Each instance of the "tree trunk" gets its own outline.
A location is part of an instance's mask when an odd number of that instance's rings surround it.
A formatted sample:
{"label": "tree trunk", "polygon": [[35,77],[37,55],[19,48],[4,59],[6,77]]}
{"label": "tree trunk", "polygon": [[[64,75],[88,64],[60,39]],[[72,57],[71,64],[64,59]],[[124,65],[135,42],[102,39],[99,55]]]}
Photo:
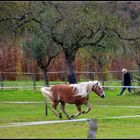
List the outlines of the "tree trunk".
{"label": "tree trunk", "polygon": [[46,70],[44,70],[44,73],[45,83],[48,87],[49,85],[48,74]]}
{"label": "tree trunk", "polygon": [[45,82],[46,85],[49,86],[48,73],[47,74],[48,70],[49,69],[47,69],[50,63],[50,61],[46,63],[48,64],[43,63],[43,61],[40,57],[40,59],[37,59],[37,63],[40,68],[41,68],[44,74]]}
{"label": "tree trunk", "polygon": [[67,76],[70,84],[74,84],[77,83],[76,74],[75,76],[73,65],[73,61],[74,63],[76,53],[73,51],[72,53],[72,50],[70,54],[70,51],[68,54],[68,51],[64,51],[65,55],[65,61],[67,68]]}
{"label": "tree trunk", "polygon": [[138,64],[138,75],[140,78],[140,64]]}
{"label": "tree trunk", "polygon": [[[140,64],[138,64],[138,75],[140,78]],[[140,86],[140,79],[138,79],[139,83]]]}
{"label": "tree trunk", "polygon": [[101,64],[100,66],[101,70],[101,74],[102,86],[104,86],[104,71],[103,70],[104,68]]}
{"label": "tree trunk", "polygon": [[67,59],[66,61],[67,69],[67,73],[68,79],[70,84],[74,84],[78,82],[77,81],[73,68],[73,65],[71,61],[70,63]]}

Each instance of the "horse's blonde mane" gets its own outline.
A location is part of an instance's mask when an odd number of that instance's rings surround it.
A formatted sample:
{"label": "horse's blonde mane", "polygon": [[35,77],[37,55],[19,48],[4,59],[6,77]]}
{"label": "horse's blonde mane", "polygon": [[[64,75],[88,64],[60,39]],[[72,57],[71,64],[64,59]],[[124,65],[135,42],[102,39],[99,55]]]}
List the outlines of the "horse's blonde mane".
{"label": "horse's blonde mane", "polygon": [[74,96],[80,96],[84,97],[88,95],[88,94],[92,92],[92,88],[96,83],[97,85],[97,82],[99,83],[100,86],[100,84],[99,81],[91,81],[87,81],[89,82],[84,82],[77,84],[73,84],[69,85],[73,87],[74,88],[72,89],[76,91],[76,95]]}

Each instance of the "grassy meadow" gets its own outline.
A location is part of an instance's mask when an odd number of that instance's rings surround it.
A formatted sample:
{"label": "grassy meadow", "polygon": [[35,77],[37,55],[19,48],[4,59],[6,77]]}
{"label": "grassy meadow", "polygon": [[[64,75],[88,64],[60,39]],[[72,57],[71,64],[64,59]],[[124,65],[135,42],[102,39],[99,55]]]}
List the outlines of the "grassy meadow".
{"label": "grassy meadow", "polygon": [[[91,111],[87,114],[80,115],[77,119],[84,118],[96,118],[98,121],[98,128],[96,138],[98,139],[105,138],[132,139],[136,139],[140,138],[140,117],[126,118],[116,118],[104,119],[108,117],[125,116],[129,116],[140,115],[140,92],[135,94],[133,90],[131,94],[126,90],[124,95],[120,96],[117,96],[121,89],[119,88],[112,88],[105,90],[106,98],[101,98],[94,94],[90,93],[90,103],[92,107]],[[63,118],[59,119],[48,109],[48,116],[45,115],[45,109],[44,98],[41,93],[39,88],[35,91],[32,89],[25,90],[21,89],[19,90],[11,89],[13,90],[7,89],[3,89],[5,90],[0,90],[0,126],[7,125],[8,123],[21,122],[45,121],[54,120],[65,120],[67,119],[63,113]],[[25,139],[30,138],[39,139],[41,138],[46,139],[50,139],[54,138],[59,139],[75,138],[80,139],[86,139],[89,125],[88,122],[69,122],[65,123],[53,124],[48,124],[29,126],[20,126],[14,127],[0,128],[0,139],[15,139],[20,138],[20,139],[24,138]],[[75,105],[66,104],[66,109],[68,113],[72,115],[72,114],[77,112]],[[39,103],[29,104],[23,103],[25,104],[7,103],[4,102],[20,102],[22,101],[40,102]],[[86,109],[85,106],[82,106],[83,109]],[[134,107],[138,105],[139,107]]]}

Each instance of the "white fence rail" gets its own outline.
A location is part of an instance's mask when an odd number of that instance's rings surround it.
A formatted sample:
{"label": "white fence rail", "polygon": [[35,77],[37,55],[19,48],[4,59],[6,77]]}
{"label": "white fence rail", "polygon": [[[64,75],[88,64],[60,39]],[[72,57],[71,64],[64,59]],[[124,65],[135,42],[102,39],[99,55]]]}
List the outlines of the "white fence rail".
{"label": "white fence rail", "polygon": [[[0,89],[33,89],[35,87],[31,86],[20,86],[18,87],[14,86],[10,86],[8,87],[0,87]],[[122,86],[103,86],[101,87],[108,88],[121,88],[123,87]],[[124,87],[129,88],[140,88],[140,86],[123,86]],[[43,86],[36,86],[36,88],[41,88]],[[52,86],[54,85],[49,85]]]}
{"label": "white fence rail", "polygon": [[17,127],[22,126],[26,126],[41,125],[50,124],[63,123],[82,122],[89,122],[89,128],[87,134],[87,138],[90,139],[96,139],[96,132],[98,128],[97,121],[97,119],[93,119],[84,118],[82,119],[65,120],[61,120],[47,121],[33,122],[26,122],[14,123],[10,123],[6,125],[0,126],[0,128],[14,127],[19,126]]}
{"label": "white fence rail", "polygon": [[[44,85],[45,85],[44,76],[43,78],[43,73],[26,73],[8,72],[0,72],[0,90],[7,89],[34,89],[39,88]],[[104,81],[104,87],[107,88],[120,88],[121,86],[122,75],[121,71],[108,71],[107,74],[108,72],[107,80]],[[78,80],[78,82],[83,81],[93,80],[97,80],[101,81],[101,72],[94,72],[82,71],[84,72],[75,71],[76,76]],[[64,83],[69,83],[67,79],[66,71],[58,71],[54,72],[48,72],[48,76],[53,76],[53,79],[55,80],[50,80],[51,78],[49,80],[51,86],[52,82],[57,81],[53,84]],[[9,76],[14,76],[12,75],[16,75],[16,79],[11,81],[7,80],[8,75]],[[136,70],[128,70],[132,73],[136,75],[138,75],[138,71]],[[139,88],[139,86],[135,84],[132,84],[132,88]],[[116,85],[112,85],[112,83],[119,83],[120,86]],[[138,81],[134,80],[133,81],[135,82],[135,83]],[[29,82],[28,84],[26,83]],[[106,73],[105,71],[104,73]],[[55,77],[56,75],[56,79]]]}

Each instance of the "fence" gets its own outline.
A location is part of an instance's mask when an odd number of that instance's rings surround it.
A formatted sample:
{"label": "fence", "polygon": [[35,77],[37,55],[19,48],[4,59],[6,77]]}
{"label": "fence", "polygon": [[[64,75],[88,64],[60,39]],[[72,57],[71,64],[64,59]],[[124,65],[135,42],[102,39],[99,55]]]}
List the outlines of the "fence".
{"label": "fence", "polygon": [[15,123],[11,123],[7,125],[0,126],[0,128],[14,127],[17,126],[29,126],[34,125],[49,124],[61,123],[74,122],[88,122],[89,124],[89,128],[87,134],[87,138],[90,139],[96,139],[96,133],[98,128],[97,119],[93,119],[83,118],[84,119],[79,119],[67,120],[63,120],[49,121],[34,122],[25,122]]}
{"label": "fence", "polygon": [[[7,72],[0,72],[0,89],[24,89],[26,86],[26,90],[27,89],[31,88],[35,90],[36,88],[40,88],[40,87],[45,85],[44,77],[43,73],[25,73]],[[106,77],[104,81],[104,86],[110,86],[110,84],[113,85],[113,83],[118,83],[117,86],[121,84],[122,76],[122,75],[121,71],[107,71],[109,72],[104,72],[105,77]],[[50,85],[52,85],[60,83],[69,83],[67,77],[66,71],[60,71],[58,72],[48,72],[48,77]],[[82,81],[97,80],[102,81],[102,79],[101,72],[79,72],[77,71],[75,72],[76,76],[78,82]],[[129,70],[133,76],[138,75],[138,71],[136,70]],[[134,83],[137,83],[138,81],[139,80],[134,80]],[[137,86],[137,84],[133,84],[136,86]]]}

